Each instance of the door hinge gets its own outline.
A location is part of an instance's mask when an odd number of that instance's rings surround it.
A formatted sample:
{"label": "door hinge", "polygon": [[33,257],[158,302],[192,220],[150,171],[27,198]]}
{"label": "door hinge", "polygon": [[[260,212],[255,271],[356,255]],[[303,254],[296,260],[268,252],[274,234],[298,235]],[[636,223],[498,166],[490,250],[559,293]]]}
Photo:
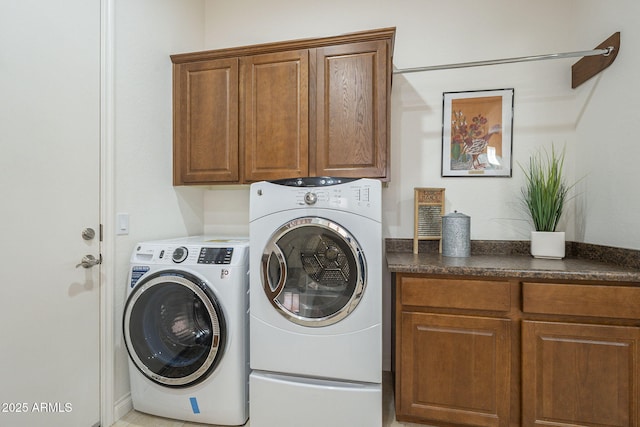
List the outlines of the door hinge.
{"label": "door hinge", "polygon": [[102,242],[103,240],[103,226],[101,223],[99,226],[99,241]]}

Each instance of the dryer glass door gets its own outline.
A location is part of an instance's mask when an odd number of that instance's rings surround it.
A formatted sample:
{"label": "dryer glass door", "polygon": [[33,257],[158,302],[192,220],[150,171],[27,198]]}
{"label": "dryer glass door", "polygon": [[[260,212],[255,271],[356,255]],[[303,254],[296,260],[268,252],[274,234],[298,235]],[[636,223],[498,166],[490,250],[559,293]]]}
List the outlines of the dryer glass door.
{"label": "dryer glass door", "polygon": [[208,377],[218,364],[222,356],[226,337],[224,317],[215,297],[207,285],[197,278],[184,272],[173,271],[153,274],[148,277],[142,277],[129,297],[125,306],[123,322],[125,343],[131,359],[140,371],[151,380],[163,385],[177,387],[192,385]]}
{"label": "dryer glass door", "polygon": [[336,323],[347,316],[356,308],[362,297],[366,286],[365,273],[365,260],[362,250],[352,235],[340,225],[326,219],[317,217],[304,217],[290,221],[275,232],[266,246],[262,258],[262,278],[264,291],[274,308],[292,322],[305,326],[319,327]]}

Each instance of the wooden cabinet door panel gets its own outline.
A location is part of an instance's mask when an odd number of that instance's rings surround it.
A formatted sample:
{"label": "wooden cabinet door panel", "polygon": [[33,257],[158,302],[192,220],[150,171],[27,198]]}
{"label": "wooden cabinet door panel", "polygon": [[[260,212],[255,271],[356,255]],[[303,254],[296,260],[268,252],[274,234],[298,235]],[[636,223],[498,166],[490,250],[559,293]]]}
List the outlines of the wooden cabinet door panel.
{"label": "wooden cabinet door panel", "polygon": [[396,411],[400,420],[403,416],[414,417],[439,422],[481,426],[508,426],[510,421],[510,384],[511,360],[510,321],[506,319],[458,316],[411,312],[403,312],[401,316],[401,333],[402,350],[400,357],[400,395],[396,397]]}
{"label": "wooden cabinet door panel", "polygon": [[640,328],[630,327],[524,321],[522,326],[523,358],[523,425],[558,426],[576,425],[621,426],[638,426],[638,412],[640,408],[638,388],[639,384],[638,360],[640,339]]}
{"label": "wooden cabinet door panel", "polygon": [[174,73],[174,111],[178,111],[174,121],[174,139],[179,142],[174,144],[174,185],[215,182],[237,182],[239,178],[238,137],[238,59],[232,58],[175,65]]}
{"label": "wooden cabinet door panel", "polygon": [[388,45],[386,41],[373,41],[324,47],[316,49],[316,100],[315,159],[316,175],[354,177],[387,178],[388,136],[388,92],[389,88],[388,65]]}
{"label": "wooden cabinet door panel", "polygon": [[244,176],[246,182],[304,176],[308,176],[308,123],[309,119],[308,106],[308,49],[244,57],[241,61],[241,73],[244,105],[242,121],[243,125]]}

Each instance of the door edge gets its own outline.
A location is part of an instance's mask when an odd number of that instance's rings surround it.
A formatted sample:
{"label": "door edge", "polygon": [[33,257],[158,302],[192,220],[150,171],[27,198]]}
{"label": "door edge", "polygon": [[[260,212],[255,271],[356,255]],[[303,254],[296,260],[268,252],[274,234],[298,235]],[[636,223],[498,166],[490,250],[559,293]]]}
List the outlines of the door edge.
{"label": "door edge", "polygon": [[110,426],[115,422],[114,415],[116,410],[114,401],[115,387],[115,297],[114,293],[115,269],[115,245],[114,236],[111,230],[115,230],[115,118],[114,104],[115,78],[114,53],[115,39],[114,0],[100,0],[100,150],[100,213],[100,221],[106,232],[102,234],[100,249],[103,259],[99,274],[100,297],[100,388],[99,392],[100,404],[100,426]]}

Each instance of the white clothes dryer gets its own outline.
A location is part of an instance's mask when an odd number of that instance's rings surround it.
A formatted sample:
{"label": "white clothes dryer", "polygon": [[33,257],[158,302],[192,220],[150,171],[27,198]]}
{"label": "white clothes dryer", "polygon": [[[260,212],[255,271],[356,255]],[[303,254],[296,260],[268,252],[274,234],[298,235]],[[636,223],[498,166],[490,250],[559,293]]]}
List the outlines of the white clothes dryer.
{"label": "white clothes dryer", "polygon": [[[255,183],[251,185],[250,206],[250,308],[250,337],[251,353],[250,398],[252,427],[271,426],[309,426],[342,425],[370,427],[381,424],[382,326],[382,283],[381,184],[379,180],[318,177]],[[283,402],[293,402],[283,407]]]}
{"label": "white clothes dryer", "polygon": [[123,317],[123,336],[129,356],[129,368],[133,408],[139,411],[168,418],[220,425],[243,425],[248,419],[248,381],[249,375],[248,326],[249,243],[247,238],[232,239],[199,236],[181,239],[137,243],[132,255],[126,302]]}

